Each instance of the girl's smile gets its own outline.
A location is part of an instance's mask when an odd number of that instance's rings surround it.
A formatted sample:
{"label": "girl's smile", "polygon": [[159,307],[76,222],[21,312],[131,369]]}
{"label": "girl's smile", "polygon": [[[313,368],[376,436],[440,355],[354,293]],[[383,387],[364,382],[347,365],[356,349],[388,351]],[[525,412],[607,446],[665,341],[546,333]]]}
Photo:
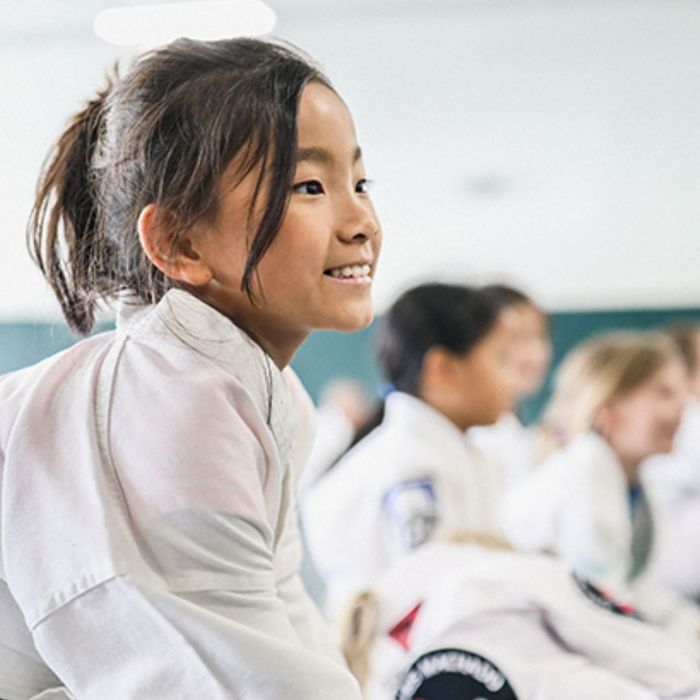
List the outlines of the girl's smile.
{"label": "girl's smile", "polygon": [[347,263],[343,265],[331,268],[325,271],[324,275],[328,276],[332,281],[347,284],[364,285],[371,284],[372,280],[372,260],[351,263]]}

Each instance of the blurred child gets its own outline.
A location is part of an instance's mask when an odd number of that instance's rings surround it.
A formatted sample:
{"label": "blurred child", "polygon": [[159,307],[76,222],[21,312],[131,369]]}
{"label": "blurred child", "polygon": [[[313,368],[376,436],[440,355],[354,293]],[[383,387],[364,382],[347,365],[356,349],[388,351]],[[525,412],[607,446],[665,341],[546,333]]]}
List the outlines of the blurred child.
{"label": "blurred child", "polygon": [[495,422],[509,406],[512,393],[509,359],[510,337],[508,328],[489,299],[477,289],[443,284],[424,284],[403,294],[382,319],[378,353],[386,378],[394,387],[383,408],[383,421],[330,469],[307,495],[303,516],[307,540],[314,562],[328,585],[328,607],[331,614],[355,591],[370,584],[391,562],[443,532],[475,529],[487,533],[500,533],[500,508],[504,491],[502,470],[463,439],[465,429]]}
{"label": "blurred child", "polygon": [[524,426],[517,414],[517,406],[521,401],[539,390],[546,375],[551,359],[552,349],[547,318],[544,312],[525,294],[509,286],[494,284],[482,289],[497,308],[501,321],[510,328],[512,343],[511,357],[514,373],[513,381],[514,393],[513,399],[514,409],[504,413],[494,425],[475,427],[468,431],[467,438],[484,452],[500,460],[505,466],[508,483],[514,483],[530,472],[537,462],[536,438],[533,430]]}
{"label": "blurred child", "polygon": [[342,625],[343,648],[350,666],[362,684],[367,700],[634,700],[700,699],[700,671],[695,660],[660,629],[642,620],[633,609],[605,595],[591,583],[572,574],[556,559],[542,555],[519,553],[470,535],[462,542],[433,541],[396,562],[370,589],[356,596]]}
{"label": "blurred child", "polygon": [[569,355],[559,371],[555,391],[545,415],[545,428],[561,447],[508,497],[506,529],[512,541],[522,548],[554,551],[573,569],[624,597],[630,595],[646,616],[670,628],[695,644],[700,627],[696,610],[683,605],[675,598],[652,584],[649,575],[655,540],[655,517],[640,476],[640,465],[650,455],[669,452],[681,418],[685,394],[685,371],[674,345],[664,336],[638,333],[622,333],[605,335],[581,345]]}

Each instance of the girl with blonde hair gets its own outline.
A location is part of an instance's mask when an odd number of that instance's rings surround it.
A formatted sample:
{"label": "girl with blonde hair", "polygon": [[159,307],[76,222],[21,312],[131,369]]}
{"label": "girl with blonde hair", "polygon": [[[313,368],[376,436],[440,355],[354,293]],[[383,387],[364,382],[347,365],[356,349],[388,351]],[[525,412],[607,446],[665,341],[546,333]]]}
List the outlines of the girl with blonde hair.
{"label": "girl with blonde hair", "polygon": [[[682,399],[680,380],[681,359],[671,342],[665,336],[630,332],[619,332],[598,337],[583,344],[570,353],[558,371],[554,393],[546,409],[541,428],[552,437],[550,451],[567,444],[577,437],[593,430],[601,431],[605,429],[605,407],[609,407],[611,403],[638,388],[665,366],[672,362],[673,388],[676,407]],[[665,437],[672,437],[677,427],[677,410],[673,410]],[[665,451],[660,444],[658,452]]]}
{"label": "girl with blonde hair", "polygon": [[700,626],[699,612],[653,584],[650,577],[657,533],[653,509],[640,475],[640,466],[649,455],[669,452],[681,419],[685,397],[685,373],[681,359],[671,341],[662,335],[626,332],[603,335],[581,345],[566,358],[558,374],[555,390],[543,421],[553,451],[543,465],[508,496],[505,509],[505,531],[519,548],[555,552],[574,570],[623,596],[632,598],[649,618],[666,625],[695,647]]}

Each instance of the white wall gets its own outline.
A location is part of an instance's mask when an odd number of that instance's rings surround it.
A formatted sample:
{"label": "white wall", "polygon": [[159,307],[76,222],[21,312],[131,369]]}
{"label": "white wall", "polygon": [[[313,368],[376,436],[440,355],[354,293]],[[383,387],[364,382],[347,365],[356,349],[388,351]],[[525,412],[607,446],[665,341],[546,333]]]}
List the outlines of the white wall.
{"label": "white wall", "polygon": [[[279,11],[278,33],[303,47],[322,63],[353,110],[370,175],[377,181],[375,199],[384,224],[386,243],[376,295],[381,306],[410,281],[429,276],[482,281],[501,276],[522,284],[552,308],[700,305],[700,3],[678,0],[436,2],[268,0]],[[4,220],[0,266],[0,317],[48,314],[54,308],[24,250],[23,229],[38,168],[47,147],[68,115],[97,85],[116,54],[89,36],[89,17],[99,3],[92,2],[56,33],[44,27],[44,40],[28,44],[20,35],[8,42],[0,24],[0,193]]]}

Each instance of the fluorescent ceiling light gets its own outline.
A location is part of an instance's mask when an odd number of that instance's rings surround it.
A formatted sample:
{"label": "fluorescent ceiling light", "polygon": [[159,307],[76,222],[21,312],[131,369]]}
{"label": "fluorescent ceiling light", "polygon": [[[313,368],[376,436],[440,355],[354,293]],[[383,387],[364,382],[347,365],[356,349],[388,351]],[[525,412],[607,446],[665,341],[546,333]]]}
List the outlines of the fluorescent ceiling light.
{"label": "fluorescent ceiling light", "polygon": [[196,0],[196,1],[110,8],[99,12],[94,21],[94,31],[103,40],[119,46],[155,46],[167,43],[179,37],[208,40],[245,36],[258,36],[269,33],[273,29],[276,19],[274,11],[262,0]]}

